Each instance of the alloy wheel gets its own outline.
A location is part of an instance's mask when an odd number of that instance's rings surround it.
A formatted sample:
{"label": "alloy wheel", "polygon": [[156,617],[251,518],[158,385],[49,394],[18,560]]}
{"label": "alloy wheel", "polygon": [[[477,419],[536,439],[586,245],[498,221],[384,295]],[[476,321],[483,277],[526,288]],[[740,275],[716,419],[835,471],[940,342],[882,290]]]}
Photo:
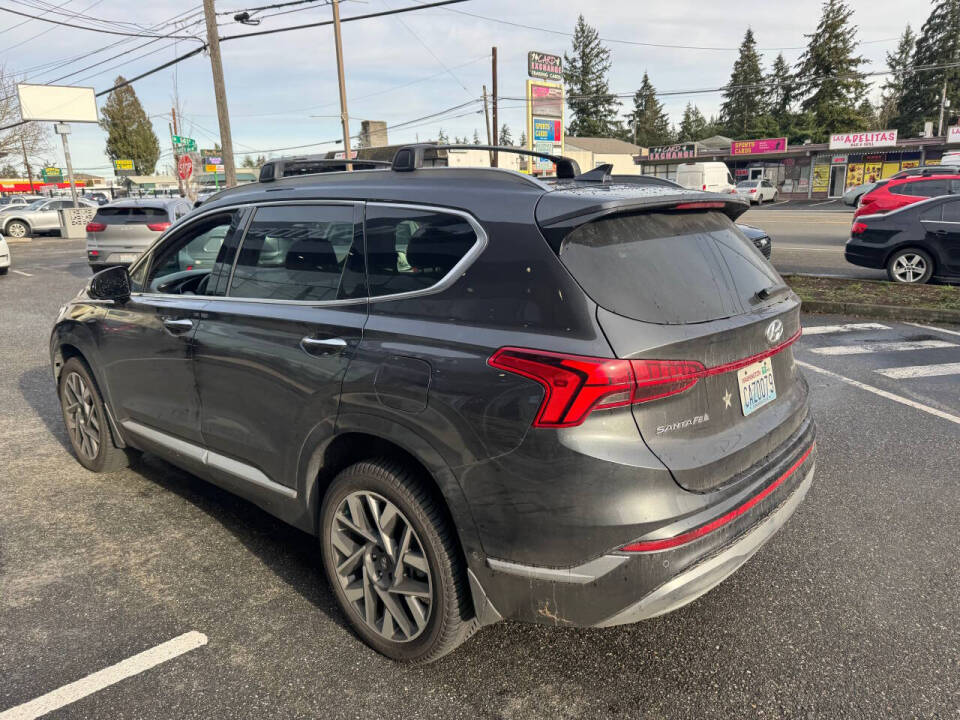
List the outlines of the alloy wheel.
{"label": "alloy wheel", "polygon": [[7,233],[10,237],[19,238],[25,237],[27,233],[27,227],[23,223],[17,222],[12,222],[7,228]]}
{"label": "alloy wheel", "polygon": [[433,605],[433,584],[428,562],[422,543],[410,522],[397,506],[382,496],[372,492],[361,491],[352,493],[341,502],[334,517],[330,532],[337,578],[348,603],[368,627],[385,639],[395,642],[408,642],[419,636],[427,627]]}
{"label": "alloy wheel", "polygon": [[894,275],[899,282],[910,283],[916,282],[923,277],[927,270],[927,264],[925,258],[915,253],[905,253],[897,258],[894,262],[892,270]]}
{"label": "alloy wheel", "polygon": [[64,383],[62,400],[67,428],[77,452],[89,460],[95,460],[99,454],[101,439],[101,420],[90,388],[84,378],[76,372],[70,372]]}

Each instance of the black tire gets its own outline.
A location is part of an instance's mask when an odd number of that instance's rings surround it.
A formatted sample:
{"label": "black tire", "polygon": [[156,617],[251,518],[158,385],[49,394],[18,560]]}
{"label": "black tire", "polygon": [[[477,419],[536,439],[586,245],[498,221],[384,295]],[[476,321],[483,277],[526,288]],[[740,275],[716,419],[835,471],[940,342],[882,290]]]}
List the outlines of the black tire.
{"label": "black tire", "polygon": [[0,276],[3,276],[7,274],[9,270],[9,266],[1,268],[0,269]]}
{"label": "black tire", "polygon": [[30,227],[25,223],[19,220],[15,220],[8,223],[5,228],[5,234],[13,238],[22,238],[30,236]]}
{"label": "black tire", "polygon": [[[129,453],[115,445],[99,389],[86,363],[78,357],[72,357],[65,362],[60,374],[58,392],[63,418],[74,453],[81,465],[94,472],[114,472],[129,466],[131,457]],[[83,386],[89,393],[89,401],[84,403],[81,409],[74,409],[77,395],[75,377],[79,378]],[[76,430],[82,418],[85,429]],[[77,439],[85,435],[87,440]]]}
{"label": "black tire", "polygon": [[756,202],[757,206],[761,206],[763,203],[763,196],[761,192],[758,192]]}
{"label": "black tire", "polygon": [[[889,279],[894,282],[906,284],[923,284],[928,282],[933,274],[935,267],[934,261],[929,253],[917,248],[901,248],[894,252],[888,260],[886,269]],[[913,268],[912,272],[909,268]]]}
{"label": "black tire", "polygon": [[[319,524],[323,562],[327,577],[340,605],[354,630],[372,648],[391,659],[408,663],[429,663],[452,651],[472,635],[477,628],[465,570],[454,529],[442,505],[427,488],[418,475],[402,463],[388,459],[376,459],[357,463],[340,472],[329,487],[323,500]],[[333,537],[334,521],[350,497],[356,497],[358,493],[376,496],[393,504],[401,513],[400,517],[412,530],[425,558],[429,572],[426,576],[430,591],[429,615],[419,633],[404,641],[389,640],[376,628],[378,603],[384,609],[382,625],[386,624],[386,607],[373,592],[373,626],[369,625],[360,611],[347,596],[344,586],[348,579],[337,571],[337,563],[347,554],[334,547]],[[354,542],[354,556],[361,553],[363,558],[354,564],[366,566],[368,554],[381,547],[380,561],[383,562],[382,546],[368,542],[366,546]],[[401,574],[406,565],[397,561]],[[364,609],[367,595],[363,594]]]}

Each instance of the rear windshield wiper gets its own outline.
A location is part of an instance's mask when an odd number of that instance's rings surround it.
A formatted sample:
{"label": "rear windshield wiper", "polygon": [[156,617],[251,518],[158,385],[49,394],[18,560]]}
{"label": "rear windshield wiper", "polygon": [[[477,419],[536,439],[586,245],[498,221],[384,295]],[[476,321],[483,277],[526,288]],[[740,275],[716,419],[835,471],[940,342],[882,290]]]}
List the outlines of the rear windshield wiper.
{"label": "rear windshield wiper", "polygon": [[789,285],[784,284],[777,285],[773,285],[759,290],[754,294],[753,299],[757,301],[764,301],[772,297],[786,293],[790,291]]}

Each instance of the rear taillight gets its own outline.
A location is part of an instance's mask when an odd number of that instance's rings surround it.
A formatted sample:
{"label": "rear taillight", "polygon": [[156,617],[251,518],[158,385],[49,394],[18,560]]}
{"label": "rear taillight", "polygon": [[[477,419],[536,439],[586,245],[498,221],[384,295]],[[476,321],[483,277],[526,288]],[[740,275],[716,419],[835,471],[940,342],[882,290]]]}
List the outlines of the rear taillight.
{"label": "rear taillight", "polygon": [[686,203],[680,203],[673,207],[676,210],[707,209],[718,208],[725,208],[725,202],[688,202]]}
{"label": "rear taillight", "polygon": [[488,361],[492,367],[517,374],[534,380],[543,386],[545,394],[533,426],[538,427],[568,427],[580,425],[593,410],[613,408],[653,400],[682,392],[695,385],[704,368],[699,362],[689,361],[630,360],[595,358],[516,348],[501,348]]}
{"label": "rear taillight", "polygon": [[851,235],[860,235],[864,233],[867,229],[867,224],[860,222],[854,222],[851,228]]}
{"label": "rear taillight", "polygon": [[705,184],[702,185],[702,190],[705,191],[707,190],[707,185]]}
{"label": "rear taillight", "polygon": [[87,252],[90,257],[96,257],[100,256],[98,250],[91,250]]}
{"label": "rear taillight", "polygon": [[170,222],[161,222],[157,223],[148,223],[147,228],[153,231],[162,232],[169,228],[171,224]]}
{"label": "rear taillight", "polygon": [[755,188],[753,188],[749,190],[750,193],[754,193],[758,190]]}
{"label": "rear taillight", "polygon": [[89,222],[86,226],[86,232],[102,232],[106,230],[106,225],[102,223],[96,222]]}

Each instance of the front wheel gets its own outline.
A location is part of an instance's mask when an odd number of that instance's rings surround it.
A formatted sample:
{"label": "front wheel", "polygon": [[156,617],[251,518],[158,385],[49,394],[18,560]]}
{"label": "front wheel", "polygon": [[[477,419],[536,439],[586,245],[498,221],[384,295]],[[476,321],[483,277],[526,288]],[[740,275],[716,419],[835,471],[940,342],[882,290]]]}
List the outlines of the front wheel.
{"label": "front wheel", "polygon": [[895,282],[910,284],[922,284],[928,282],[933,274],[934,264],[931,256],[923,250],[909,248],[896,251],[888,262],[887,269],[889,278]]}
{"label": "front wheel", "polygon": [[0,276],[3,276],[7,274],[9,270],[9,266],[1,268],[0,269]]}
{"label": "front wheel", "polygon": [[20,221],[11,221],[6,228],[6,233],[9,237],[16,238],[25,238],[29,233],[29,227],[24,223]]}
{"label": "front wheel", "polygon": [[340,473],[328,489],[321,508],[320,537],[325,573],[352,627],[369,646],[394,660],[416,663],[430,662],[452,651],[476,630],[465,572],[454,530],[441,505],[425,487],[418,476],[400,463],[388,460],[358,462]]}
{"label": "front wheel", "polygon": [[756,204],[760,207],[763,203],[763,195],[760,193],[758,193],[757,198]]}

